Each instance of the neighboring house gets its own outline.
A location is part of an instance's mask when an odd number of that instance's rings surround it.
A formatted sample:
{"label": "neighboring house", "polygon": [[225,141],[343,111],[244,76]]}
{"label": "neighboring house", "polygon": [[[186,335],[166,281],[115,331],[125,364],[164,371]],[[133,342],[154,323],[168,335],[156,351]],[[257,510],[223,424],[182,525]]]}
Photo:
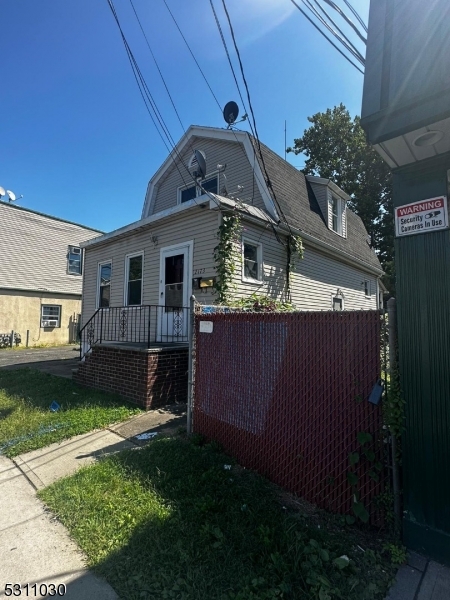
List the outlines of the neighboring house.
{"label": "neighboring house", "polygon": [[76,341],[81,310],[82,278],[84,263],[84,253],[80,244],[102,232],[5,202],[0,202],[0,225],[2,234],[0,238],[0,333],[9,333],[13,331],[20,335],[23,346],[28,341],[28,346],[62,344]]}
{"label": "neighboring house", "polygon": [[[348,196],[330,180],[314,177],[307,177],[261,143],[262,161],[251,135],[233,130],[191,126],[178,144],[176,151],[169,156],[150,180],[140,220],[84,243],[85,261],[82,321],[85,325],[98,309],[125,306],[159,305],[163,313],[173,312],[171,307],[188,306],[192,292],[200,303],[210,304],[218,301],[212,284],[217,276],[214,249],[218,242],[217,233],[225,213],[236,208],[241,211],[244,227],[235,278],[236,299],[254,293],[286,300],[287,236],[290,230],[302,237],[305,248],[303,260],[298,260],[291,284],[290,300],[300,310],[354,310],[377,309],[380,305],[382,268],[374,251],[370,248],[368,236],[361,219],[347,207]],[[207,172],[200,189],[181,161],[195,171],[195,150],[201,150],[206,158]],[[165,322],[160,340],[174,332],[180,334],[179,321],[160,312],[158,319]]]}

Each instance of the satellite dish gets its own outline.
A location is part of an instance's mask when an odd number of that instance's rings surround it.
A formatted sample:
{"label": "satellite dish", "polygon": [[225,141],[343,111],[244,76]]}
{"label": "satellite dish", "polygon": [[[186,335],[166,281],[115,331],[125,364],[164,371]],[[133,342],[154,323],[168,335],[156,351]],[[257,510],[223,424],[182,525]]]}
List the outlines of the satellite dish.
{"label": "satellite dish", "polygon": [[229,101],[225,106],[223,112],[223,116],[225,121],[229,126],[233,124],[236,120],[239,114],[239,108],[235,101]]}
{"label": "satellite dish", "polygon": [[10,190],[6,190],[7,196],[8,194],[9,200],[10,202],[14,202],[16,199],[16,195]]}
{"label": "satellite dish", "polygon": [[195,150],[194,154],[196,163],[195,170],[193,173],[193,177],[204,179],[206,175],[206,159],[205,154],[201,151]]}
{"label": "satellite dish", "polygon": [[6,193],[4,188],[0,186],[0,198],[6,194]]}

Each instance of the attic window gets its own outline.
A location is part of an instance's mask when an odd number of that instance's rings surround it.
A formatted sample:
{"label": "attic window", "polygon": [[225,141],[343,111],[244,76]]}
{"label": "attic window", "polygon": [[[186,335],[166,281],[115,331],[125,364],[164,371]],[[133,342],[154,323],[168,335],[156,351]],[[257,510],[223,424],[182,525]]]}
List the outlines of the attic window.
{"label": "attic window", "polygon": [[180,204],[196,198],[206,193],[202,190],[213,193],[218,194],[218,175],[215,176],[202,180],[200,184],[202,186],[194,185],[179,189],[178,200]]}
{"label": "attic window", "polygon": [[329,227],[335,232],[340,235],[345,237],[345,226],[344,222],[345,218],[345,201],[337,196],[332,195],[329,204],[330,210]]}

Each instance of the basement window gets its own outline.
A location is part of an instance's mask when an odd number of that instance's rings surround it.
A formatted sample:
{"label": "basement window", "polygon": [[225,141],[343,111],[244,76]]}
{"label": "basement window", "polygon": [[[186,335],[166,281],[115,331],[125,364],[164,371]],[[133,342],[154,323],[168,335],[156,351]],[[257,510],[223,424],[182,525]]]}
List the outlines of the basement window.
{"label": "basement window", "polygon": [[61,327],[61,305],[41,305],[41,321],[40,328],[57,328]]}

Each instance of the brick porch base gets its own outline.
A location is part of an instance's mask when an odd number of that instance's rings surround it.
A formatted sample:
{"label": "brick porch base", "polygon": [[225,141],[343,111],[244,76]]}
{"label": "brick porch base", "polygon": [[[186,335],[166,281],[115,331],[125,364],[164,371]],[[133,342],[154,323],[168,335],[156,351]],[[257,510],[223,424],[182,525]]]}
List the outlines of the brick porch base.
{"label": "brick porch base", "polygon": [[79,366],[77,372],[73,374],[73,380],[82,385],[110,392],[116,393],[146,409],[155,408],[170,403],[187,401],[188,367],[188,348],[181,346],[156,347],[151,349],[121,345],[101,344],[93,347],[91,352]]}

